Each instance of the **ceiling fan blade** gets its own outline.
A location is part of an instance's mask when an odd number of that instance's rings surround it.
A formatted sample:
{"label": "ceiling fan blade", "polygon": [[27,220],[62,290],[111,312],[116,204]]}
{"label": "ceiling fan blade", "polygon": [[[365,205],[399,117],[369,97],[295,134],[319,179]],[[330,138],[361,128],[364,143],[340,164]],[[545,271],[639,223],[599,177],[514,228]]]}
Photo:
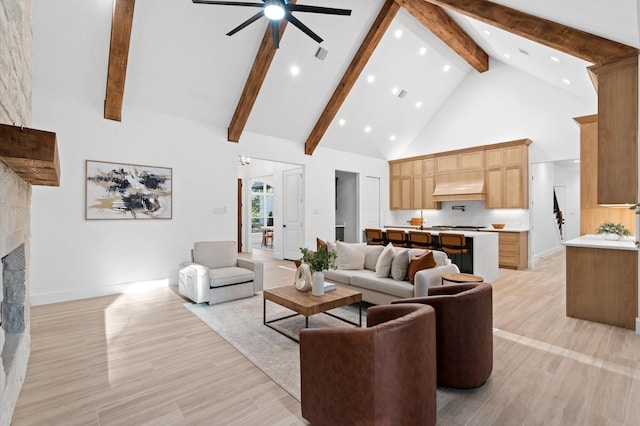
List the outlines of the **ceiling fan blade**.
{"label": "ceiling fan blade", "polygon": [[192,0],[193,3],[198,4],[205,4],[222,5],[239,6],[260,7],[264,7],[264,3],[258,3],[240,2],[226,1],[204,0]]}
{"label": "ceiling fan blade", "polygon": [[271,23],[272,37],[274,50],[279,48],[279,21],[275,20],[272,20]]}
{"label": "ceiling fan blade", "polygon": [[256,14],[226,34],[226,35],[231,36],[238,32],[259,19],[263,16],[265,12],[261,11]]}
{"label": "ceiling fan blade", "polygon": [[313,39],[319,43],[322,43],[323,39],[321,38],[296,18],[288,12],[285,16],[285,20],[286,19],[306,34]]}
{"label": "ceiling fan blade", "polygon": [[327,14],[336,15],[351,16],[351,10],[315,6],[292,4],[287,4],[286,7],[290,12],[295,11],[302,12]]}

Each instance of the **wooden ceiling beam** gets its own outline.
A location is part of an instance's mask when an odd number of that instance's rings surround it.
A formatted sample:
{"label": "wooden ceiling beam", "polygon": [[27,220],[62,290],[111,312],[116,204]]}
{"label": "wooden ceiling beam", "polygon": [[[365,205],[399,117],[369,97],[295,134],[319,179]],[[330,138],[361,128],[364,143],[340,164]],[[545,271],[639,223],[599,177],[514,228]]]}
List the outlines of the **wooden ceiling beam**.
{"label": "wooden ceiling beam", "polygon": [[135,0],[114,0],[108,69],[106,91],[104,106],[104,118],[121,122],[122,108],[126,76],[129,49],[134,11]]}
{"label": "wooden ceiling beam", "polygon": [[[238,143],[261,88],[277,50],[273,46],[271,25],[268,24],[249,74],[245,83],[243,91],[236,107],[235,111],[228,129],[228,141]],[[281,20],[279,27],[279,37],[281,40],[288,21]],[[297,0],[290,0],[288,4],[294,4]]]}
{"label": "wooden ceiling beam", "polygon": [[393,0],[386,0],[373,24],[354,57],[313,129],[305,144],[305,154],[312,155],[315,149],[336,115],[363,70],[378,44],[384,35],[401,6]]}
{"label": "wooden ceiling beam", "polygon": [[486,72],[489,68],[489,56],[441,7],[434,5],[423,0],[394,0],[401,6],[411,14],[423,25],[439,38],[468,63],[479,72]]}
{"label": "wooden ceiling beam", "polygon": [[430,3],[451,10],[496,27],[592,63],[602,65],[619,59],[638,55],[638,49],[616,42],[561,24],[485,0],[425,0]]}

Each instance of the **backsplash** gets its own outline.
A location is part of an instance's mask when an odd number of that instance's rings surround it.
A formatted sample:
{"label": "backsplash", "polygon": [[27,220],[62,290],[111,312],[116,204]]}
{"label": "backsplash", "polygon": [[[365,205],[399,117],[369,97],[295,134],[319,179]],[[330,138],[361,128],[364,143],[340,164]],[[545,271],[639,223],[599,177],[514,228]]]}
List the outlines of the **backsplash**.
{"label": "backsplash", "polygon": [[[442,210],[422,210],[422,215],[425,227],[443,225],[465,225],[483,227],[491,227],[491,223],[502,223],[506,224],[505,229],[529,229],[529,210],[523,209],[485,209],[485,201],[455,201],[451,202],[442,202]],[[394,225],[401,226],[408,226],[410,218],[415,217],[420,217],[421,210],[395,210],[393,211],[385,211],[382,226],[389,226]],[[464,211],[459,207],[464,205]]]}

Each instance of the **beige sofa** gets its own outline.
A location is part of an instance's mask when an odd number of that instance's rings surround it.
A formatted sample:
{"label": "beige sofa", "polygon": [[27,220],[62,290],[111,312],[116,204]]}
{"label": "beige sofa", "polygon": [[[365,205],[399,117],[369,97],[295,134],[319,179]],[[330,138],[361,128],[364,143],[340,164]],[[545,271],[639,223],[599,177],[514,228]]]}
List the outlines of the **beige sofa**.
{"label": "beige sofa", "polygon": [[[365,246],[365,256],[363,269],[340,269],[340,251],[337,247],[337,243],[328,243],[329,250],[338,252],[336,262],[339,268],[324,271],[325,279],[338,285],[353,289],[361,292],[364,301],[374,304],[387,304],[398,299],[427,296],[429,287],[441,285],[441,276],[446,273],[459,273],[458,267],[450,261],[444,252],[433,250],[436,267],[417,271],[413,285],[407,280],[397,280],[390,277],[382,278],[376,276],[376,262],[385,247],[370,245]],[[401,251],[409,250],[409,258],[425,251],[420,249],[394,248],[396,255]]]}

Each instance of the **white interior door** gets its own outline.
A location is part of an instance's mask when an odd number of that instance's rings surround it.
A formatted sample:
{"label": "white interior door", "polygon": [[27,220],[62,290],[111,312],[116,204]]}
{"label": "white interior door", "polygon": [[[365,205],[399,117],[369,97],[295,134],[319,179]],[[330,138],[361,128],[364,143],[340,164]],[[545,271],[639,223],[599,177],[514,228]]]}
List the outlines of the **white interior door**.
{"label": "white interior door", "polygon": [[302,245],[303,237],[304,198],[303,193],[303,174],[301,168],[284,171],[284,178],[283,229],[283,255],[284,259],[298,259],[302,256],[299,249]]}
{"label": "white interior door", "polygon": [[367,176],[365,179],[364,205],[364,220],[365,228],[380,228],[380,178]]}

